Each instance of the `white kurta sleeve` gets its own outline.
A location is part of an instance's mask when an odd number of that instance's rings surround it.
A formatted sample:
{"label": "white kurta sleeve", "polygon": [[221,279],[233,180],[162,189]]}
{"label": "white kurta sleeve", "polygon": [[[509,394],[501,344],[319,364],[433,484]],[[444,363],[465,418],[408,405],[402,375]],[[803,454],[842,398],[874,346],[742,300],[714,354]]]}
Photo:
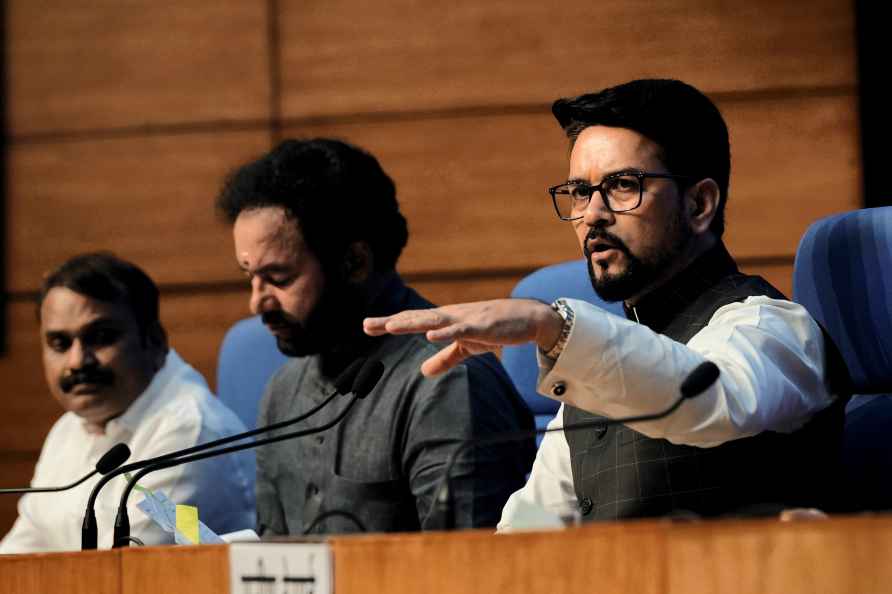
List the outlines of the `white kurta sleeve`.
{"label": "white kurta sleeve", "polygon": [[829,405],[833,398],[824,380],[824,342],[820,329],[804,308],[792,302],[759,296],[719,308],[706,326],[684,345],[640,325],[578,300],[567,300],[576,317],[566,348],[552,367],[540,369],[538,389],[542,394],[591,413],[612,417],[637,415],[662,411],[678,398],[681,381],[699,364],[710,359],[722,372],[716,383],[696,398],[690,399],[666,419],[636,424],[632,428],[652,438],[665,438],[673,443],[709,447],[764,431],[793,432],[810,419],[813,414]]}

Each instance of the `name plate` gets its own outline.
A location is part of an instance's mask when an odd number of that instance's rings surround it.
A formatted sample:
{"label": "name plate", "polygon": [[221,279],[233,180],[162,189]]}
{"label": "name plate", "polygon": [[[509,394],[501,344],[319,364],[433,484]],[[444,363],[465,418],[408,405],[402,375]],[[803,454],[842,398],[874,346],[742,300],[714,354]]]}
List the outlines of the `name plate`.
{"label": "name plate", "polygon": [[331,547],[324,543],[234,543],[229,547],[230,561],[230,594],[332,594],[333,570]]}

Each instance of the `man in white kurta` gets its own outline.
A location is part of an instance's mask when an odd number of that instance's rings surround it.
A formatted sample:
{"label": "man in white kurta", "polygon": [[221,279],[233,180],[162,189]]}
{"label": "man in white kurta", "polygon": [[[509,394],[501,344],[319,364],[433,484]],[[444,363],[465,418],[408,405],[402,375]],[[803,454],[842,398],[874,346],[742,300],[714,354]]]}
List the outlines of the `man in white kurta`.
{"label": "man in white kurta", "polygon": [[[166,337],[157,319],[157,290],[149,278],[133,265],[106,254],[91,254],[70,260],[48,278],[41,293],[41,330],[46,378],[51,392],[66,411],[46,437],[34,474],[32,486],[54,486],[72,483],[92,470],[100,457],[117,443],[127,443],[132,453],[129,461],[143,460],[246,430],[240,420],[211,394],[203,377],[166,344]],[[174,502],[198,506],[200,520],[217,532],[229,532],[254,526],[254,462],[252,453],[237,453],[146,474],[139,485],[166,495]],[[65,492],[27,494],[20,498],[16,523],[0,544],[0,553],[79,550],[81,546],[81,528],[87,499],[99,476]],[[96,506],[99,547],[110,547],[117,504],[126,482],[123,477],[113,479],[100,493]],[[131,535],[150,545],[173,543],[173,536],[164,532],[135,506],[144,496],[134,491],[128,501]]]}

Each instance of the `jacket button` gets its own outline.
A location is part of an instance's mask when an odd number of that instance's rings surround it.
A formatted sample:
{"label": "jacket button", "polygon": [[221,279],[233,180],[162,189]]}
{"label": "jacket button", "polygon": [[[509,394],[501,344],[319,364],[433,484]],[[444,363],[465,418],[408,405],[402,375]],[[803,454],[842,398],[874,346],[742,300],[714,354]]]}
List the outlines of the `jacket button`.
{"label": "jacket button", "polygon": [[551,391],[553,395],[558,396],[562,396],[566,391],[566,386],[564,382],[558,382],[552,385]]}
{"label": "jacket button", "polygon": [[585,516],[590,514],[593,508],[593,503],[590,497],[586,496],[580,500],[579,505],[579,510],[581,514]]}

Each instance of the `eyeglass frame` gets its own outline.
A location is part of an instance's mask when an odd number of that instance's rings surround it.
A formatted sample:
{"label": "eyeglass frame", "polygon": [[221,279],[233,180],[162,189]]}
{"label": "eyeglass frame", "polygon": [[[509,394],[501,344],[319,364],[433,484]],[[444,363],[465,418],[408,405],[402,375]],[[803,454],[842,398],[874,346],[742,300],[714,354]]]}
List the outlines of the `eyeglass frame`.
{"label": "eyeglass frame", "polygon": [[[628,170],[607,175],[597,184],[585,184],[590,186],[592,191],[586,204],[587,209],[595,192],[598,192],[606,208],[613,213],[625,213],[639,208],[643,201],[644,186],[643,179],[653,179],[696,180],[693,176],[664,173],[653,173],[635,170]],[[635,206],[622,210],[616,210],[611,207],[602,187],[605,181],[616,179],[623,176],[635,176],[639,182],[639,197]],[[556,189],[573,184],[573,182],[564,182],[564,183],[549,187],[546,191],[550,194],[556,213],[561,221],[572,221],[582,219],[585,214],[575,217],[563,217],[558,207],[556,195]],[[576,185],[580,185],[586,182],[580,182]]]}

